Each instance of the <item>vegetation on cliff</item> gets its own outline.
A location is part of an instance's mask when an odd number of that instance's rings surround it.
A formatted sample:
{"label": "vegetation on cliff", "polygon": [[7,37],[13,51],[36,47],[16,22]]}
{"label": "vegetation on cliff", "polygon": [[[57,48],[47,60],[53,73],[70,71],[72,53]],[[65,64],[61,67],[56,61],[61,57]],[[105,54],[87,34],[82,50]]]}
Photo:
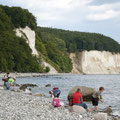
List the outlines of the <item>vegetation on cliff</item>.
{"label": "vegetation on cliff", "polygon": [[[47,28],[41,27],[37,27],[36,19],[28,10],[20,8],[21,7],[12,7],[4,6],[0,5],[0,71],[4,72],[8,71],[27,72],[48,72],[50,71],[49,67],[43,68],[40,64],[42,59],[49,63],[59,72],[71,72],[72,68],[72,64],[68,54],[72,52],[79,52],[85,50],[97,50],[102,51],[104,50],[117,53],[118,52],[120,52],[120,45],[115,41],[113,39],[100,34],[93,33],[89,33],[73,31],[69,31],[58,29]],[[40,55],[39,57],[32,56],[32,52],[29,46],[23,38],[17,37],[15,31],[13,30],[20,27],[22,28],[26,28],[24,27],[28,26],[33,30],[36,32],[36,41],[35,45]]]}
{"label": "vegetation on cliff", "polygon": [[[30,27],[34,29],[35,29],[36,21],[32,15],[31,13],[30,13],[26,10],[22,9],[18,7],[14,7],[0,6],[0,71],[4,72],[8,71],[27,72],[43,72],[43,68],[38,64],[36,57],[32,56],[31,52],[32,52],[30,48],[24,39],[22,38],[17,37],[14,31],[14,28],[19,27],[24,27],[27,25]],[[28,14],[29,18],[26,17]],[[30,21],[27,20],[31,19],[30,20]],[[30,26],[29,25],[30,22]]]}
{"label": "vegetation on cliff", "polygon": [[120,52],[120,44],[111,38],[103,35],[101,34],[94,33],[90,33],[82,32],[72,31],[57,29],[41,27],[38,27],[38,31],[40,31],[43,38],[43,41],[45,41],[50,39],[55,42],[53,43],[57,45],[56,46],[59,44],[58,41],[60,42],[60,46],[58,47],[62,47],[61,46],[63,47],[59,49],[68,50],[66,51],[70,53],[73,52],[80,52],[86,50],[90,51],[91,50],[95,50],[104,51],[102,50],[118,53],[116,52]]}
{"label": "vegetation on cliff", "polygon": [[[60,51],[58,46],[54,46],[57,44],[54,44],[54,39],[53,39],[52,43],[49,44],[49,42],[43,42],[41,37],[39,33],[37,35],[37,26],[35,17],[27,10],[19,7],[12,7],[4,6],[0,5],[0,71],[4,72],[8,71],[27,72],[49,72],[49,68],[47,66],[44,70],[43,67],[39,64],[41,61],[41,59],[43,59],[50,63],[51,65],[55,67],[55,69],[59,71],[60,72],[70,72],[72,68],[71,60],[69,58],[66,52],[67,51]],[[21,28],[25,28],[27,26],[29,27],[36,32],[36,48],[39,52],[40,54],[39,58],[37,58],[31,54],[32,52],[29,46],[23,38],[17,37],[15,31],[14,33],[14,29],[21,27]]]}

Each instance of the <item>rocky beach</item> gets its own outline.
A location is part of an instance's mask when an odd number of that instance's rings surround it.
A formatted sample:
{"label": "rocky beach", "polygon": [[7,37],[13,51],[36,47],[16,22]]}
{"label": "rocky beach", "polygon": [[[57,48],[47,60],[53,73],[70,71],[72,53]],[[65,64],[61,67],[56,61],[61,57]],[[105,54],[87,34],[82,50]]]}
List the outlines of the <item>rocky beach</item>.
{"label": "rocky beach", "polygon": [[66,105],[62,106],[58,108],[53,108],[51,104],[52,100],[53,99],[44,97],[30,95],[19,92],[10,91],[4,90],[0,90],[0,120],[114,120],[112,116],[107,116],[107,119],[94,119],[95,114],[99,114],[95,112],[86,112],[81,114],[76,112],[71,112],[71,107],[70,107]]}
{"label": "rocky beach", "polygon": [[[73,107],[75,108],[68,106],[65,102],[61,107],[57,108],[55,108],[50,104],[52,103],[52,99],[45,96],[40,93],[41,94],[33,94],[25,93],[24,91],[20,90],[4,90],[2,86],[4,81],[0,80],[0,101],[0,120],[119,120],[119,118],[114,116],[111,114],[104,113],[104,111],[96,112],[90,112],[86,111],[84,112],[80,109],[76,107]],[[43,75],[43,74],[35,73],[24,73],[19,74],[11,73],[11,77],[12,76],[16,75],[16,77],[30,77],[39,76]],[[4,75],[5,74],[0,74],[0,79],[2,79]],[[46,74],[44,74],[44,75],[48,75]]]}

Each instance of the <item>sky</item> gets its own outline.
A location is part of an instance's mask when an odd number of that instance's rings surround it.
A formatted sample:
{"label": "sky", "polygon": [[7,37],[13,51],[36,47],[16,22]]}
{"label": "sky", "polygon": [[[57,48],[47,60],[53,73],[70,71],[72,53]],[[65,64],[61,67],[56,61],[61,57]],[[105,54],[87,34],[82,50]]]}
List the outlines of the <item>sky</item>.
{"label": "sky", "polygon": [[120,0],[0,0],[0,4],[10,6],[18,6],[28,10],[36,17],[38,26],[40,26],[56,28],[75,31],[87,32],[98,33],[103,34],[112,38],[118,42],[120,43]]}

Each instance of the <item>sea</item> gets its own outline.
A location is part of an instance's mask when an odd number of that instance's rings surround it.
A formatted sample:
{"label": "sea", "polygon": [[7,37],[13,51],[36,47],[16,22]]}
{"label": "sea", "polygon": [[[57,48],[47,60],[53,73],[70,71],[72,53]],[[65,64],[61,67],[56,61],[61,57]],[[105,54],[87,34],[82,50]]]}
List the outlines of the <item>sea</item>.
{"label": "sea", "polygon": [[[72,87],[77,86],[83,86],[90,87],[94,88],[98,90],[99,88],[99,87],[103,86],[105,89],[103,93],[102,92],[103,103],[99,103],[99,108],[100,110],[104,109],[109,106],[112,106],[114,116],[115,115],[116,115],[120,116],[120,75],[87,75],[69,74],[61,74],[59,75],[46,75],[38,77],[31,77],[17,78],[17,83],[20,84],[25,84],[29,83],[30,84],[34,84],[38,85],[38,87],[32,88],[32,93],[35,94],[41,93],[45,94],[46,97],[49,97],[49,91],[52,90],[53,87],[59,87],[59,88],[61,91],[60,99],[64,102],[66,103],[67,101],[67,96],[69,92],[72,88]],[[90,108],[94,108],[93,107],[91,102],[86,102],[86,103]],[[51,85],[50,87],[46,87],[44,86],[48,84],[52,84]]]}

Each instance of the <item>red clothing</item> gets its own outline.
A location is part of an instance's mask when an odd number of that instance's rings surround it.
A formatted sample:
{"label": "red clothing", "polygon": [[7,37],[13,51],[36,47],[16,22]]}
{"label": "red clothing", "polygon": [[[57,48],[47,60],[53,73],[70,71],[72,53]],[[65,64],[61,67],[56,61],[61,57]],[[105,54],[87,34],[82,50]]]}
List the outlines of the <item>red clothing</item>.
{"label": "red clothing", "polygon": [[73,95],[73,105],[74,103],[81,104],[83,102],[83,98],[81,93],[79,92],[75,92]]}

